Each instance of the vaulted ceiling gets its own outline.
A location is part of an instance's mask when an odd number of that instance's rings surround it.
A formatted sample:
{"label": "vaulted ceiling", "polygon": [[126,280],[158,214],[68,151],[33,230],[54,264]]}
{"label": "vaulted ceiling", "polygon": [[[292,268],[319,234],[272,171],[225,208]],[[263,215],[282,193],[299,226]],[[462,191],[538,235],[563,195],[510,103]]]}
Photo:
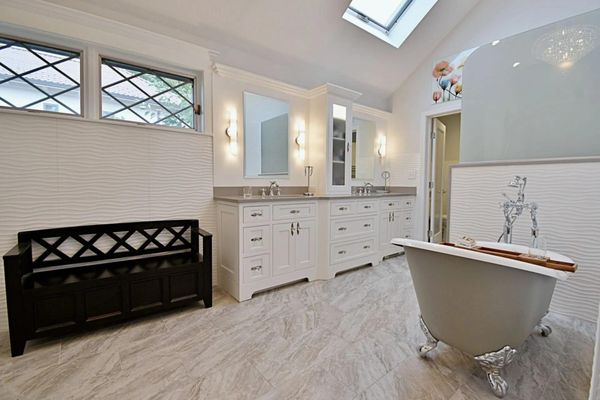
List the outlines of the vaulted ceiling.
{"label": "vaulted ceiling", "polygon": [[216,61],[310,89],[327,81],[362,92],[361,103],[381,108],[388,109],[391,95],[436,46],[468,13],[479,0],[439,1],[402,46],[397,49],[374,37],[341,18],[351,0],[146,0],[142,2],[135,0],[47,0],[53,3],[140,27],[200,45],[221,53]]}

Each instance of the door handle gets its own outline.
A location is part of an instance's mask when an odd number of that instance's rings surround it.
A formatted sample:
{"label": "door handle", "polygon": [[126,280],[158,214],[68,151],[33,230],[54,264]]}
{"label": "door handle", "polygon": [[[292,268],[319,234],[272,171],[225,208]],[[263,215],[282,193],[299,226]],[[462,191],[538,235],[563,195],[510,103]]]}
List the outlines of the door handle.
{"label": "door handle", "polygon": [[291,225],[290,232],[293,237],[294,234],[294,225],[292,221]]}
{"label": "door handle", "polygon": [[388,212],[388,222],[391,222],[391,214],[392,213]]}
{"label": "door handle", "polygon": [[392,222],[395,222],[395,213],[392,213]]}
{"label": "door handle", "polygon": [[347,152],[351,151],[350,150],[350,143],[347,143]]}
{"label": "door handle", "polygon": [[296,226],[296,232],[298,236],[300,233],[299,221],[298,223],[297,221]]}

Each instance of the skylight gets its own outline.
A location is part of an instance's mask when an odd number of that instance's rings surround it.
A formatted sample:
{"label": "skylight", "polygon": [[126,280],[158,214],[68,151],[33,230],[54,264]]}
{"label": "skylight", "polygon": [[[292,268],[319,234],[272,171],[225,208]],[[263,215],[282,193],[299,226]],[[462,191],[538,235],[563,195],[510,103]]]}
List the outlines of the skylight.
{"label": "skylight", "polygon": [[392,0],[384,1],[362,0],[353,0],[348,7],[350,9],[371,22],[378,25],[384,30],[389,31],[398,18],[412,1],[413,0]]}
{"label": "skylight", "polygon": [[436,4],[438,0],[352,0],[343,16],[343,18],[364,30],[392,45],[397,48],[405,41],[432,8]]}

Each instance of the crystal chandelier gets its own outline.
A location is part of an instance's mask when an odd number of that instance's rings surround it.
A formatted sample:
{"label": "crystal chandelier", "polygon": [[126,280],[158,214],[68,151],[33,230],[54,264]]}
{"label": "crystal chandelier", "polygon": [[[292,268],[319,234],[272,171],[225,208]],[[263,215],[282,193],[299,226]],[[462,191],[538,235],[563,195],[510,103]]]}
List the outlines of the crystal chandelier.
{"label": "crystal chandelier", "polygon": [[534,43],[533,52],[534,56],[538,59],[560,68],[569,68],[590,52],[597,46],[600,35],[597,27],[590,25],[576,25],[578,26],[567,27],[550,32],[543,35]]}

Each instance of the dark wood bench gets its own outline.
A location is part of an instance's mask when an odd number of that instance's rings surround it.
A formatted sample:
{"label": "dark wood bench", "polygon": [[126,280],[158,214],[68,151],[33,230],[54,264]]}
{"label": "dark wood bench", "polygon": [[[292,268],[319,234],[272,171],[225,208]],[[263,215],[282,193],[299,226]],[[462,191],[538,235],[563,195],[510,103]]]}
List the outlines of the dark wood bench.
{"label": "dark wood bench", "polygon": [[[13,357],[23,354],[26,341],[35,338],[106,325],[202,300],[206,308],[212,306],[212,235],[198,227],[198,220],[169,220],[68,227],[22,232],[18,233],[18,244],[4,256],[4,266],[11,352]],[[200,251],[199,236],[203,239]]]}

